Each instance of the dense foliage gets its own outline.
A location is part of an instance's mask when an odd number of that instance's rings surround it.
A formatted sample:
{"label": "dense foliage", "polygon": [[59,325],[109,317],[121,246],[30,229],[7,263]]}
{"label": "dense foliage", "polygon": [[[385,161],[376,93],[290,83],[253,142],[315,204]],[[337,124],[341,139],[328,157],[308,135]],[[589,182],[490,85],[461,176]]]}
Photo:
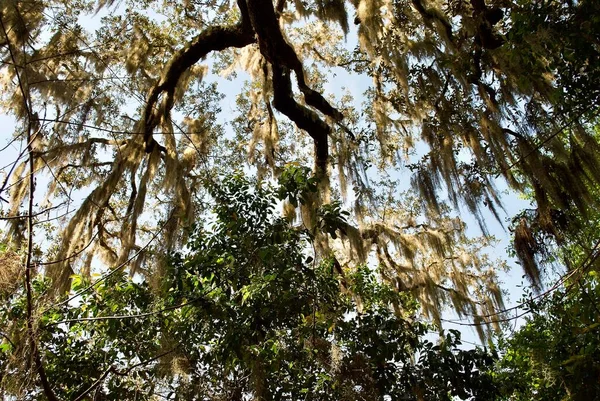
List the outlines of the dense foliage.
{"label": "dense foliage", "polygon": [[[495,239],[467,237],[464,211],[473,216],[485,235],[489,216],[502,220],[498,179],[514,190],[529,193],[535,204],[513,221],[514,249],[529,280],[540,291],[539,261],[558,259],[546,246],[553,243],[569,249],[600,205],[600,144],[592,126],[600,110],[600,2],[593,0],[213,0],[7,0],[0,3],[0,108],[16,120],[14,134],[2,149],[1,218],[6,222],[1,262],[3,384],[11,394],[33,398],[130,397],[196,397],[317,398],[484,397],[486,375],[469,374],[471,365],[488,366],[486,354],[458,352],[453,333],[437,348],[422,341],[423,318],[440,325],[445,307],[475,324],[482,339],[502,321],[503,299],[497,275],[506,265],[490,260],[485,251]],[[277,190],[250,186],[240,176],[220,184],[218,177],[241,170],[259,180],[280,180]],[[282,219],[273,210],[275,192],[284,210]],[[589,245],[574,253],[593,255]]]}
{"label": "dense foliage", "polygon": [[[119,269],[92,285],[88,278],[75,276],[71,290],[81,296],[46,306],[39,316],[39,344],[50,384],[58,399],[129,400],[160,399],[183,400],[283,400],[373,400],[388,397],[407,400],[489,399],[495,392],[487,372],[494,358],[481,350],[459,351],[460,337],[456,331],[445,334],[436,345],[423,337],[430,328],[416,316],[419,307],[409,293],[399,293],[377,279],[375,272],[364,266],[351,273],[336,270],[333,260],[316,261],[305,246],[313,241],[311,235],[275,215],[276,192],[264,186],[253,185],[238,175],[211,189],[217,202],[210,220],[195,227],[186,251],[171,256],[168,274],[159,283],[129,278]],[[1,383],[5,397],[12,395],[20,399],[45,399],[27,367],[30,357],[28,348],[15,341],[4,341],[0,355]],[[25,332],[25,294],[17,292],[4,300],[0,307],[1,319],[12,321],[11,336]],[[36,300],[42,302],[50,284],[41,277],[34,283]]]}
{"label": "dense foliage", "polygon": [[600,299],[600,289],[597,270],[578,275],[576,279],[569,280],[550,296],[539,301],[528,302],[528,308],[531,313],[523,327],[511,336],[502,340],[499,345],[504,354],[496,369],[496,377],[505,400],[568,400],[579,401],[600,399],[600,310],[598,306]]}

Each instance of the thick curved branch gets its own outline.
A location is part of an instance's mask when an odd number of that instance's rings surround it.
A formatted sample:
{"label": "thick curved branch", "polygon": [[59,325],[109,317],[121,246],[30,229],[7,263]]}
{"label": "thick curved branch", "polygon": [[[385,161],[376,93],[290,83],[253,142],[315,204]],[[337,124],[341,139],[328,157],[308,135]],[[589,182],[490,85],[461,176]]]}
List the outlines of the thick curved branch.
{"label": "thick curved branch", "polygon": [[325,173],[327,168],[328,154],[328,137],[331,132],[330,126],[321,119],[317,113],[299,104],[294,100],[291,86],[291,82],[288,68],[273,64],[273,81],[274,97],[273,104],[275,108],[284,114],[294,122],[299,128],[304,130],[313,138],[315,146],[315,163],[318,173]]}
{"label": "thick curved branch", "polygon": [[[182,74],[212,51],[220,51],[231,47],[242,48],[254,42],[254,37],[248,16],[246,5],[243,0],[239,0],[238,4],[242,17],[238,24],[231,26],[210,26],[193,39],[182,49],[177,52],[163,70],[160,80],[153,86],[149,92],[144,113],[144,141],[146,145],[146,150],[149,154],[156,145],[160,146],[152,137],[153,130],[158,124],[162,113],[168,114],[173,106],[173,98],[175,90]],[[161,111],[157,105],[159,97],[162,93],[166,93],[165,109]]]}
{"label": "thick curved branch", "polygon": [[295,73],[299,88],[307,105],[338,122],[344,118],[341,112],[336,109],[318,92],[308,86],[305,79],[303,66],[292,46],[285,39],[279,25],[276,12],[271,0],[246,0],[251,23],[257,37],[261,53],[272,66],[273,73],[274,107],[293,121],[299,128],[304,130],[313,138],[315,145],[315,162],[317,174],[326,174],[328,155],[328,137],[332,130],[330,126],[314,111],[297,103],[293,96],[290,75],[291,70]]}
{"label": "thick curved branch", "polygon": [[307,104],[337,121],[342,121],[343,115],[326,100],[319,92],[312,89],[308,86],[305,79],[303,66],[292,46],[285,40],[279,26],[277,15],[271,0],[247,0],[249,15],[252,26],[258,37],[258,42],[261,53],[273,66],[286,67],[293,71],[296,75],[298,86],[303,95]]}

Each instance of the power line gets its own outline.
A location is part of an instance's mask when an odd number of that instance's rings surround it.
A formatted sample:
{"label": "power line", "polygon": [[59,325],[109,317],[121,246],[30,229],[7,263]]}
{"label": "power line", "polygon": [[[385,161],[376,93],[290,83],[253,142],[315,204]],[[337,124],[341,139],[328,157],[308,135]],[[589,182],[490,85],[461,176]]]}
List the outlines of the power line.
{"label": "power line", "polygon": [[[577,274],[583,275],[588,268],[600,257],[600,240],[598,240],[592,249],[578,267],[568,272],[559,278],[552,287],[544,292],[533,297],[510,308],[507,308],[497,312],[485,315],[468,315],[472,318],[478,318],[483,320],[481,323],[465,323],[463,319],[440,319],[443,321],[448,323],[466,326],[474,326],[487,325],[491,323],[497,323],[504,322],[519,318],[531,312],[530,310],[527,310],[522,313],[510,318],[504,318],[496,320],[485,320],[487,318],[496,316],[515,310],[521,309],[530,302],[545,298],[558,289],[563,284],[572,277]],[[574,285],[572,285],[567,288],[566,292],[571,291]],[[576,283],[582,278],[580,277],[574,282]]]}

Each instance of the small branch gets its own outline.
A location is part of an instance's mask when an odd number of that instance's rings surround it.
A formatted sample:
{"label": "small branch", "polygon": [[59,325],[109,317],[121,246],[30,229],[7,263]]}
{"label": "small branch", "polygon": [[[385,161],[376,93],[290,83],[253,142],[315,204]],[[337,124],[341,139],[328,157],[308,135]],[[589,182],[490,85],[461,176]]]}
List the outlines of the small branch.
{"label": "small branch", "polygon": [[[484,315],[472,315],[471,318],[478,318],[484,320],[480,323],[465,323],[455,320],[440,319],[443,321],[457,325],[468,326],[478,326],[487,324],[504,322],[519,318],[531,312],[531,309],[527,309],[523,312],[517,315],[517,311],[525,307],[531,302],[545,298],[558,289],[564,284],[573,278],[573,284],[566,287],[565,295],[574,288],[582,276],[600,257],[600,240],[596,242],[591,250],[577,268],[573,269],[562,276],[554,283],[554,285],[544,292],[530,298],[525,301],[521,302],[514,306],[492,313]],[[498,316],[514,310],[515,312],[515,317],[509,318],[502,318],[495,320],[485,320],[493,317]],[[580,277],[575,277],[578,273]]]}
{"label": "small branch", "polygon": [[177,345],[177,346],[168,351],[166,351],[154,357],[138,363],[131,366],[125,370],[121,371],[114,369],[113,373],[120,376],[125,376],[131,372],[133,370],[139,367],[146,365],[174,352],[178,348],[180,344]]}
{"label": "small branch", "polygon": [[41,327],[45,328],[43,329],[61,324],[69,323],[88,322],[110,320],[119,320],[143,318],[162,314],[162,313],[170,311],[179,309],[192,304],[199,301],[202,301],[205,294],[201,294],[201,295],[197,297],[185,302],[181,304],[174,305],[155,311],[136,314],[128,315],[120,315],[100,316],[84,318],[80,318],[68,319],[60,321],[50,323]]}
{"label": "small branch", "polygon": [[48,169],[50,173],[67,198],[67,202],[69,205],[72,200],[70,194],[59,179],[57,175],[55,175],[51,167],[44,157],[40,155],[40,158]]}
{"label": "small branch", "polygon": [[63,207],[66,202],[63,202],[58,205],[47,208],[41,211],[37,212],[32,215],[24,215],[8,216],[0,217],[0,221],[3,220],[15,220],[27,218],[31,217],[33,218],[38,216],[49,212],[52,210],[57,209]]}
{"label": "small branch", "polygon": [[14,350],[16,347],[16,345],[15,344],[8,335],[3,332],[0,332],[0,336],[7,340],[8,342],[12,347]]}
{"label": "small branch", "polygon": [[[13,136],[13,137],[4,147],[0,148],[0,152],[3,152],[16,142],[21,140],[20,137],[26,132],[22,131],[17,134]],[[3,167],[2,171],[4,169]]]}
{"label": "small branch", "polygon": [[[54,54],[50,55],[29,60],[25,65],[28,65],[34,63],[50,60],[50,59],[73,55],[77,54],[82,55],[89,55],[89,53],[83,51],[86,50],[90,50],[101,47],[106,46],[105,44],[99,44],[101,45],[89,46],[84,48],[76,49],[66,52]],[[21,67],[23,66],[18,66]]]}
{"label": "small branch", "polygon": [[75,209],[70,211],[69,211],[57,216],[45,219],[46,220],[40,220],[36,221],[35,225],[46,223],[60,219],[67,216],[68,215],[76,212],[77,210]]}
{"label": "small branch", "polygon": [[75,401],[79,401],[84,399],[88,394],[98,387],[111,372],[115,369],[111,366],[87,389],[75,399]]}
{"label": "small branch", "polygon": [[328,65],[338,67],[345,67],[352,64],[359,63],[363,63],[367,64],[371,63],[371,61],[367,59],[350,59],[344,62],[337,63],[332,61],[328,59],[320,53],[316,47],[312,46],[310,49],[315,53],[318,58]]}
{"label": "small branch", "polygon": [[115,374],[119,376],[124,376],[128,375],[131,371],[139,367],[146,365],[159,359],[162,357],[174,352],[177,348],[176,346],[170,350],[162,353],[154,357],[144,361],[138,363],[131,366],[124,371],[120,371],[112,366],[107,369],[94,383],[73,401],[78,401],[82,400],[90,393],[102,383],[110,373]]}
{"label": "small branch", "polygon": [[36,264],[40,266],[45,266],[57,264],[62,263],[69,260],[74,258],[81,254],[92,244],[96,237],[97,237],[98,233],[96,232],[91,238],[87,244],[81,249],[74,253],[61,259],[48,262],[37,262]]}
{"label": "small branch", "polygon": [[[82,128],[86,128],[99,131],[104,132],[111,134],[136,135],[144,135],[144,132],[140,131],[138,132],[132,131],[114,130],[100,127],[88,124],[82,124],[78,122],[74,122],[65,120],[53,119],[37,119],[37,121],[49,122],[59,124],[71,125]],[[113,140],[113,141],[103,138],[91,138],[87,141],[91,141],[108,145],[121,145],[125,144],[125,141],[119,141]]]}
{"label": "small branch", "polygon": [[27,151],[39,132],[38,130],[33,136],[29,137],[28,136],[27,145],[25,148],[17,157],[11,164],[12,165],[2,184],[0,188],[0,194],[5,191],[11,188],[13,186],[7,184],[13,172],[19,161],[24,155]]}

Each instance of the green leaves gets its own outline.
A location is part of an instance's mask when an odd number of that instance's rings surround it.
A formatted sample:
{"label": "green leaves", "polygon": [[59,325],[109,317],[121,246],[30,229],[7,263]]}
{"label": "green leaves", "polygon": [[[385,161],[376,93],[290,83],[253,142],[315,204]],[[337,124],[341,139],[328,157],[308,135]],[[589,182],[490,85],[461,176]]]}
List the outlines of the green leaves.
{"label": "green leaves", "polygon": [[[49,308],[42,313],[39,343],[49,379],[60,399],[73,399],[96,383],[96,396],[109,400],[135,399],[150,400],[165,392],[179,399],[217,400],[235,393],[267,400],[301,399],[305,400],[418,399],[419,391],[432,400],[448,400],[450,395],[485,399],[486,375],[472,372],[488,369],[489,360],[484,352],[474,353],[459,351],[457,333],[449,333],[438,347],[422,339],[430,327],[414,317],[419,307],[412,297],[398,292],[380,281],[372,269],[362,265],[347,275],[347,287],[343,290],[329,260],[314,260],[304,254],[312,239],[304,232],[292,226],[273,212],[277,191],[251,182],[238,175],[225,178],[211,189],[215,195],[214,220],[209,224],[198,224],[187,248],[172,255],[163,282],[157,285],[116,271],[90,288],[89,280],[77,275],[72,279],[72,291],[83,291],[76,300]],[[330,234],[343,229],[346,215],[338,202],[322,207],[320,228]],[[3,341],[0,350],[0,367],[6,371],[15,367],[8,362],[18,351]],[[0,310],[3,318],[22,301],[16,299]],[[12,313],[12,317],[24,323],[22,314]],[[48,285],[47,281],[35,289],[42,292]],[[37,391],[33,384],[25,391]]]}
{"label": "green leaves", "polygon": [[600,397],[600,387],[596,379],[600,373],[600,327],[597,323],[600,316],[597,305],[600,299],[600,291],[596,271],[591,271],[581,277],[575,285],[562,287],[549,296],[528,304],[531,314],[524,325],[512,336],[500,340],[499,347],[503,355],[495,371],[496,379],[502,391],[503,399],[532,400],[562,399],[567,400],[592,400]]}
{"label": "green leaves", "polygon": [[337,238],[336,232],[339,230],[342,234],[346,235],[347,224],[347,219],[350,214],[347,210],[342,210],[342,205],[340,201],[336,201],[319,207],[317,211],[318,221],[318,226],[321,231],[330,234],[333,239]]}
{"label": "green leaves", "polygon": [[313,177],[310,169],[306,167],[293,164],[288,164],[279,177],[277,195],[279,199],[283,200],[287,198],[290,203],[295,207],[297,207],[301,204],[307,204],[310,200],[310,196],[317,191],[317,179]]}

